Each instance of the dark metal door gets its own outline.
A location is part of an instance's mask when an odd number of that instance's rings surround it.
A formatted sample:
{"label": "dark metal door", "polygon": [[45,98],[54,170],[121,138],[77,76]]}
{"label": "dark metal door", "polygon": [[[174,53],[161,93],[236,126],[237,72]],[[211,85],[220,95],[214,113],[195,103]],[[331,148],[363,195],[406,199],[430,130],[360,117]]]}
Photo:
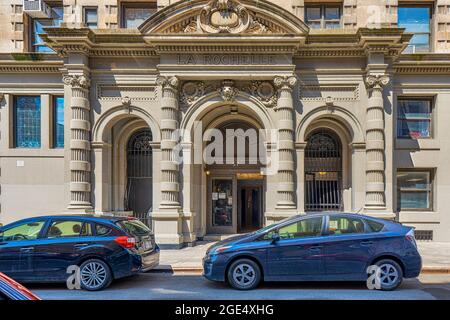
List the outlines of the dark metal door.
{"label": "dark metal door", "polygon": [[127,146],[127,186],[125,200],[125,206],[126,210],[133,211],[135,216],[149,226],[151,226],[149,214],[152,208],[152,149],[151,145],[152,139],[152,135],[150,130],[141,130],[134,134],[130,139]]}
{"label": "dark metal door", "polygon": [[305,211],[341,211],[343,207],[342,198],[342,168],[341,147],[339,139],[332,131],[325,130],[313,133],[308,140],[305,152]]}

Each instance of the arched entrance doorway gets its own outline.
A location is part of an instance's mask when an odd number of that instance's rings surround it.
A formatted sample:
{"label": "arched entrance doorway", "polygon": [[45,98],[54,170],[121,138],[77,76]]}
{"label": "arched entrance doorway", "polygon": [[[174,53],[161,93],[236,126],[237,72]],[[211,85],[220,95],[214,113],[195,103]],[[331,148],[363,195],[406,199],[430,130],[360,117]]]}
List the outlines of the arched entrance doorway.
{"label": "arched entrance doorway", "polygon": [[[262,227],[264,220],[264,177],[261,173],[261,163],[260,155],[265,154],[258,149],[262,147],[258,128],[245,120],[227,120],[217,125],[214,137],[206,144],[208,149],[212,144],[217,143],[216,139],[222,139],[210,153],[215,159],[214,163],[206,159],[205,169],[207,174],[209,190],[207,199],[208,203],[207,228],[208,233],[220,234],[250,232]],[[220,156],[217,155],[220,143],[223,147]]]}
{"label": "arched entrance doorway", "polygon": [[141,129],[133,134],[129,139],[126,152],[127,160],[127,181],[125,195],[125,201],[124,206],[127,211],[133,211],[134,216],[138,218],[148,225],[149,223],[149,213],[152,209],[152,195],[153,191],[152,187],[153,183],[152,178],[152,163],[153,157],[151,144],[152,142],[152,135],[150,129]]}
{"label": "arched entrance doorway", "polygon": [[333,131],[326,129],[320,129],[311,133],[307,141],[305,152],[305,211],[339,211],[343,210],[342,192],[342,148],[340,139]]}

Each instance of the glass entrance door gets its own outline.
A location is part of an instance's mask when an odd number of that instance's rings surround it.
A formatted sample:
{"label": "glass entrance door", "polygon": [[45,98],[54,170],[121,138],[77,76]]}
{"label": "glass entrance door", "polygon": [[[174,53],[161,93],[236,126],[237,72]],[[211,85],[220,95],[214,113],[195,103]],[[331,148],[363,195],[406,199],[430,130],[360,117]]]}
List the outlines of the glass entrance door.
{"label": "glass entrance door", "polygon": [[234,193],[234,179],[230,178],[212,178],[211,185],[211,191],[209,196],[210,208],[210,214],[209,233],[235,233],[235,226]]}

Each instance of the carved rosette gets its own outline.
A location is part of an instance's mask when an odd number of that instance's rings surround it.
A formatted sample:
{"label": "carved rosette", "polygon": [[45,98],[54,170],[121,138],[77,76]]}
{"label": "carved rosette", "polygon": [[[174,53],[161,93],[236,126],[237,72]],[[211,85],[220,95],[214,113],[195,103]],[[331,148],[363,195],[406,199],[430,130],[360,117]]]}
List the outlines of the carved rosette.
{"label": "carved rosette", "polygon": [[91,188],[90,133],[91,128],[90,117],[90,112],[89,95],[90,79],[85,75],[69,75],[63,75],[63,82],[71,88],[70,106],[71,110],[71,114],[70,129],[71,133],[70,140],[70,169],[71,173],[70,188],[70,200],[69,209],[80,210],[85,210],[92,209],[91,198]]}
{"label": "carved rosette", "polygon": [[277,105],[279,138],[278,148],[279,160],[278,175],[279,179],[278,184],[278,195],[277,208],[281,210],[290,209],[295,209],[295,183],[294,144],[294,109],[292,91],[298,80],[294,76],[275,77],[274,83],[278,91],[278,101]]}
{"label": "carved rosette", "polygon": [[248,88],[249,94],[255,97],[265,106],[271,108],[276,106],[277,102],[277,93],[275,88],[273,84],[268,81],[252,81]]}
{"label": "carved rosette", "polygon": [[185,110],[195,103],[200,98],[205,95],[206,91],[205,83],[201,81],[190,81],[185,83],[181,86],[181,90],[180,97],[181,108]]}
{"label": "carved rosette", "polygon": [[162,90],[161,105],[162,116],[161,123],[161,182],[160,186],[161,192],[161,203],[160,208],[165,209],[171,209],[178,210],[180,206],[179,199],[179,167],[173,158],[173,152],[177,143],[173,137],[175,130],[179,129],[179,120],[178,95],[179,79],[174,76],[167,77],[165,76],[159,76],[156,83],[161,86]]}
{"label": "carved rosette", "polygon": [[384,127],[385,127],[384,118],[383,87],[389,83],[389,77],[383,74],[381,75],[368,75],[366,78],[366,83],[369,89],[369,95],[368,106],[366,112],[366,204],[366,208],[385,208],[385,142]]}

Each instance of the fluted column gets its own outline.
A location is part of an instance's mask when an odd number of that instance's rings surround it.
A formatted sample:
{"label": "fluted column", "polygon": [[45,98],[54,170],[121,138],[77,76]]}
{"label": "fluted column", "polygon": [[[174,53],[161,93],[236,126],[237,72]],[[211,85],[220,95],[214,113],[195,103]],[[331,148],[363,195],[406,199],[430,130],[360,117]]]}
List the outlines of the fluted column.
{"label": "fluted column", "polygon": [[296,77],[292,76],[286,77],[275,77],[274,83],[278,90],[278,101],[277,105],[278,123],[279,139],[278,152],[279,156],[278,167],[278,191],[277,209],[295,209],[295,172],[294,155],[295,151],[294,142],[294,115],[293,98],[292,93],[297,81]]}
{"label": "fluted column", "polygon": [[366,188],[365,207],[370,209],[385,208],[385,153],[384,114],[383,91],[383,87],[389,83],[389,77],[386,75],[368,75],[366,81],[369,91],[369,97],[366,115]]}
{"label": "fluted column", "polygon": [[71,88],[70,108],[71,110],[70,133],[70,198],[69,209],[92,209],[91,198],[91,164],[90,141],[90,132],[91,128],[90,121],[90,112],[89,93],[90,81],[84,74],[79,75],[64,75],[63,82]]}
{"label": "fluted column", "polygon": [[162,158],[161,165],[161,193],[162,191],[160,208],[180,208],[179,197],[179,167],[173,158],[173,151],[177,142],[173,136],[173,132],[179,127],[178,88],[179,82],[177,77],[171,77],[159,76],[156,83],[161,86],[162,91],[161,106],[162,111],[161,130],[161,153]]}

